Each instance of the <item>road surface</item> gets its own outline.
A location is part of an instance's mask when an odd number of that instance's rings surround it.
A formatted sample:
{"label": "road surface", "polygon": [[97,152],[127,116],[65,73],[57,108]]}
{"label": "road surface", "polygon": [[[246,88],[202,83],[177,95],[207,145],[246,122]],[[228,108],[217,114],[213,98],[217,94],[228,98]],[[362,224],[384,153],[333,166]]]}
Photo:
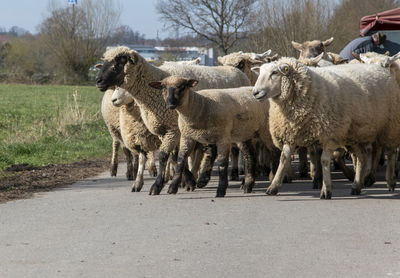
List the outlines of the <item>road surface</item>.
{"label": "road surface", "polygon": [[333,200],[320,200],[318,190],[312,190],[310,181],[306,179],[286,184],[278,196],[265,196],[266,182],[259,180],[253,194],[243,194],[239,188],[239,182],[232,182],[225,198],[214,198],[217,180],[215,175],[208,187],[191,192],[179,191],[177,195],[167,195],[165,188],[160,196],[149,196],[148,192],[153,179],[147,176],[142,192],[130,193],[131,182],[124,179],[125,165],[121,164],[117,178],[111,178],[108,173],[54,191],[36,194],[33,198],[0,204],[0,277],[147,277],[307,277],[400,277],[400,197],[398,189],[394,194],[387,192],[383,180],[360,196],[350,196],[350,183],[339,174],[333,174]]}

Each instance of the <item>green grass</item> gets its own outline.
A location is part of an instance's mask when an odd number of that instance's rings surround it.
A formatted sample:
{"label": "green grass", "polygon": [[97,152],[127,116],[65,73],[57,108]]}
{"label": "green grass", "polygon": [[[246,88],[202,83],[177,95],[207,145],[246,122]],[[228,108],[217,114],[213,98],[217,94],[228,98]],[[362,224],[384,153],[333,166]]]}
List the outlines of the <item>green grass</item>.
{"label": "green grass", "polygon": [[0,84],[0,170],[12,164],[28,163],[37,166],[58,163],[68,163],[85,159],[94,159],[103,157],[111,152],[111,138],[101,116],[100,107],[103,94],[94,87],[72,86],[42,86],[7,84]]}

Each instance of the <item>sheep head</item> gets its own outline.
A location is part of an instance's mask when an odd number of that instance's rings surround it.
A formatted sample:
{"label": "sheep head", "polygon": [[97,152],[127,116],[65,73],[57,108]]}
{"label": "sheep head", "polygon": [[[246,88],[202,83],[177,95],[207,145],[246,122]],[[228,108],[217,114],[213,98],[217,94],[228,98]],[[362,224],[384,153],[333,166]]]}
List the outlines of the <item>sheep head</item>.
{"label": "sheep head", "polygon": [[322,53],[317,56],[313,58],[307,58],[299,59],[299,63],[300,62],[308,66],[314,67],[318,67],[318,64],[322,58],[324,54],[325,53]]}
{"label": "sheep head", "polygon": [[174,109],[181,105],[185,96],[185,92],[198,84],[197,80],[185,78],[178,76],[170,76],[160,81],[152,82],[148,85],[151,87],[162,91],[163,96],[167,106],[170,109]]}
{"label": "sheep head", "polygon": [[333,37],[329,39],[324,41],[319,40],[307,41],[306,41],[302,43],[298,43],[293,41],[291,42],[293,47],[300,52],[300,56],[299,57],[300,59],[307,58],[312,58],[317,56],[320,54],[325,52],[325,48],[330,45],[333,41]]}
{"label": "sheep head", "polygon": [[132,103],[134,100],[131,94],[126,90],[122,88],[118,87],[114,90],[111,100],[114,106],[118,107]]}
{"label": "sheep head", "polygon": [[370,64],[378,64],[386,68],[390,68],[393,63],[398,59],[400,58],[400,52],[392,56],[389,56],[385,54],[380,54],[373,52],[366,52],[368,53],[363,53],[359,54],[360,59],[363,63]]}
{"label": "sheep head", "polygon": [[329,52],[327,52],[328,58],[331,62],[335,65],[341,64],[348,63],[348,59],[343,58],[339,55],[335,53]]}
{"label": "sheep head", "polygon": [[253,95],[259,100],[266,98],[273,98],[281,96],[281,82],[283,77],[290,75],[291,68],[289,64],[272,62],[273,63],[264,64],[260,67],[252,68],[252,70],[259,70],[259,75],[255,85],[253,89]]}
{"label": "sheep head", "polygon": [[112,48],[104,53],[104,63],[101,67],[99,72],[96,78],[96,85],[101,91],[105,91],[109,88],[113,86],[120,86],[124,83],[126,74],[130,66],[135,66],[141,58],[139,54],[132,50],[127,47],[122,46],[120,47]]}

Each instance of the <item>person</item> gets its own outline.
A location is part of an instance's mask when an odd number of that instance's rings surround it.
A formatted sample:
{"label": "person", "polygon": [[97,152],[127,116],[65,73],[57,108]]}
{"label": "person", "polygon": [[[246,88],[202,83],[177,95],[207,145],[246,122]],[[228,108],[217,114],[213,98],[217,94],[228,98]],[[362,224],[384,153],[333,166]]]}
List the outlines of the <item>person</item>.
{"label": "person", "polygon": [[339,54],[342,58],[350,60],[354,59],[352,52],[358,53],[359,54],[361,53],[372,52],[376,51],[379,47],[380,45],[384,43],[386,39],[386,35],[382,33],[378,32],[377,32],[370,36],[368,36],[360,37],[353,40],[347,44]]}

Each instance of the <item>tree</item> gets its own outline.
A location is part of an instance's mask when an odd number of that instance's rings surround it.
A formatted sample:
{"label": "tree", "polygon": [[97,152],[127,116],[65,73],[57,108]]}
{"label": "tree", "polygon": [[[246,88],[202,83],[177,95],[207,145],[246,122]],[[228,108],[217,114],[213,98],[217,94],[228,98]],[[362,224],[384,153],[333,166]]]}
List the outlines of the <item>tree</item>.
{"label": "tree", "polygon": [[332,9],[331,1],[327,0],[289,0],[285,1],[275,0],[265,0],[260,6],[257,14],[254,19],[249,38],[246,42],[248,49],[242,47],[241,50],[261,52],[271,49],[275,52],[283,56],[291,56],[298,57],[298,52],[291,46],[291,41],[296,41],[300,42],[317,39],[325,40],[332,36],[327,28]]}
{"label": "tree", "polygon": [[183,28],[193,32],[213,43],[225,54],[234,46],[236,42],[246,35],[245,32],[251,18],[256,0],[159,0],[156,5],[157,12],[161,15],[161,19],[165,21],[166,25],[175,28]]}
{"label": "tree", "polygon": [[40,26],[40,32],[46,47],[57,60],[60,70],[68,80],[68,82],[80,82],[88,80],[88,70],[101,56],[110,39],[110,34],[112,34],[118,25],[120,13],[116,7],[114,1],[106,0],[81,0],[78,5],[60,8],[50,8],[50,16],[44,20]]}

